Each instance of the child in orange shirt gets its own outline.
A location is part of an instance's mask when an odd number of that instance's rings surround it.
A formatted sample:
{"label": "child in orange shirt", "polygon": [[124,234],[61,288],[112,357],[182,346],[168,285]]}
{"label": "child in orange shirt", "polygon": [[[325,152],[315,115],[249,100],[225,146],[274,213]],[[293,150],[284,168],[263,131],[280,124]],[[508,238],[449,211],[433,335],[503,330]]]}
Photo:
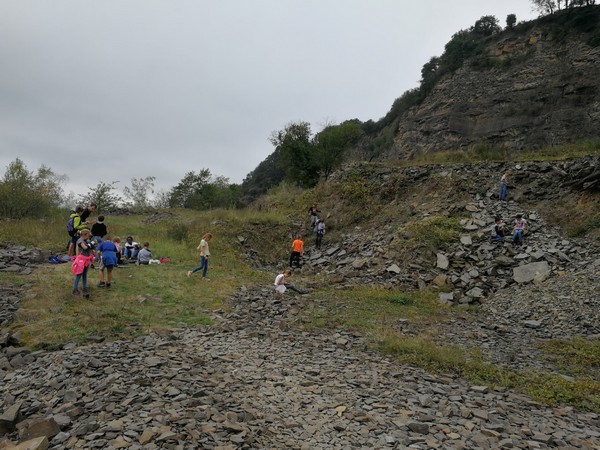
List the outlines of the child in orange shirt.
{"label": "child in orange shirt", "polygon": [[290,262],[289,264],[291,269],[295,262],[296,267],[300,268],[300,258],[303,254],[303,247],[304,243],[301,239],[301,235],[297,234],[295,239],[292,244],[292,252],[290,258]]}

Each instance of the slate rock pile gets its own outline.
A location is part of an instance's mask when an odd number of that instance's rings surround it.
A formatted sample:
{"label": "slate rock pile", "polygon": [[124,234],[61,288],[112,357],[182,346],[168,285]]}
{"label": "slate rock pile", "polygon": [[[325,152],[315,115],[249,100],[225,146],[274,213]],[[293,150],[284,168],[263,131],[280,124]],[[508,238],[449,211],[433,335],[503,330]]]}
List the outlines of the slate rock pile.
{"label": "slate rock pile", "polygon": [[[11,331],[6,328],[13,320],[18,309],[23,291],[28,285],[19,288],[12,286],[0,286],[0,380],[6,371],[19,367],[35,360],[35,356],[21,344],[19,334]],[[44,263],[45,257],[41,250],[12,244],[0,244],[0,271],[9,272],[25,275],[31,274],[37,265]]]}
{"label": "slate rock pile", "polygon": [[34,248],[28,248],[18,245],[4,243],[0,243],[0,271],[17,273],[23,275],[27,275],[31,273],[33,267],[42,263],[45,261],[45,256],[41,250]]}
{"label": "slate rock pile", "polygon": [[107,342],[42,354],[31,364],[5,373],[0,388],[0,426],[11,443],[45,435],[52,449],[102,448],[107,449],[248,449],[280,448],[301,449],[398,448],[429,449],[596,448],[600,443],[600,416],[567,408],[547,408],[513,392],[472,385],[452,376],[434,376],[412,367],[398,365],[366,350],[363,338],[341,330],[314,334],[298,331],[292,326],[304,304],[314,301],[310,296],[274,298],[271,289],[241,290],[232,299],[232,310],[214,312],[217,325],[203,331],[182,328],[169,334],[143,336],[132,341]]}
{"label": "slate rock pile", "polygon": [[[328,274],[339,280],[392,286],[433,287],[441,291],[440,302],[455,305],[479,304],[490,294],[514,284],[540,283],[550,277],[578,271],[590,265],[600,268],[599,246],[582,239],[565,238],[560,230],[547,224],[536,211],[529,210],[516,200],[525,198],[546,199],[556,196],[556,190],[580,190],[596,191],[600,189],[599,178],[600,163],[598,157],[579,160],[558,162],[528,163],[511,167],[518,189],[510,192],[511,201],[505,202],[497,201],[497,185],[488,181],[471,193],[471,198],[459,206],[454,199],[439,199],[438,210],[459,214],[462,218],[462,232],[455,245],[445,252],[439,251],[429,257],[419,258],[407,263],[389,249],[392,241],[405,238],[396,226],[373,230],[360,230],[344,235],[341,242],[326,243],[322,250],[309,247],[306,253],[305,269]],[[398,169],[382,168],[369,173],[370,178],[378,179],[383,188],[391,177],[401,174],[406,184],[410,185],[437,177],[452,177],[457,180],[472,179],[473,166],[458,166],[451,167],[429,167]],[[517,213],[522,213],[530,225],[524,246],[513,246],[509,235],[503,242],[492,242],[491,231],[496,216],[502,217],[510,234]],[[501,173],[502,165],[481,166],[477,174],[483,180],[493,180]],[[421,219],[429,217],[431,211],[423,211]],[[481,188],[487,186],[487,193],[481,194]]]}

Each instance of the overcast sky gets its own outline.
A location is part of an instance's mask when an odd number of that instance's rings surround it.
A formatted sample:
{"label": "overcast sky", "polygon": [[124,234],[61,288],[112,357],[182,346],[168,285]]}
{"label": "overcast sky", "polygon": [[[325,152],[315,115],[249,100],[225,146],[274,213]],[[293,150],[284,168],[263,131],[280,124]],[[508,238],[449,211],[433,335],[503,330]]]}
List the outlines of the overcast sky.
{"label": "overcast sky", "polygon": [[166,191],[178,183],[187,172],[205,169],[238,183],[274,150],[267,137],[292,121],[308,121],[317,133],[325,122],[336,123],[352,118],[377,120],[386,114],[394,100],[407,90],[418,86],[421,67],[433,56],[439,56],[454,32],[467,28],[483,15],[495,15],[503,27],[507,14],[515,13],[519,22],[535,18],[529,0],[169,0],[0,0],[0,168],[3,175],[8,164],[18,157],[34,172],[44,163],[59,174],[69,175],[66,191],[81,195],[100,182],[119,181],[118,187],[128,186],[132,177],[156,176],[156,189]]}

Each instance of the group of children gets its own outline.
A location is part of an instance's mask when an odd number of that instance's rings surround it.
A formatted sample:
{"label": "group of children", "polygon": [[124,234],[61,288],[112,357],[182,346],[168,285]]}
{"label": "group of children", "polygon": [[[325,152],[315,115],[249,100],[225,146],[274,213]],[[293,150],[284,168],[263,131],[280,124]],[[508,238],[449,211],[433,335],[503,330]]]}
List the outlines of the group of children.
{"label": "group of children", "polygon": [[[114,268],[126,263],[120,239],[116,237],[112,238],[106,235],[101,238],[97,236],[92,236],[93,233],[87,229],[82,229],[75,245],[75,250],[76,254],[73,258],[72,266],[72,271],[75,277],[72,294],[76,296],[83,294],[84,298],[89,298],[89,292],[87,282],[88,269],[94,269],[94,262],[98,262],[99,282],[98,287],[103,288],[110,288],[112,281],[112,273]],[[148,242],[145,242],[142,248],[134,254],[132,248],[136,248],[130,245],[129,254],[126,246],[125,255],[130,261],[135,260],[136,264],[147,265],[159,260],[154,260]],[[128,243],[133,243],[132,236],[127,238]],[[82,284],[82,291],[79,291],[79,284],[80,280]]]}
{"label": "group of children", "polygon": [[[301,267],[301,258],[304,252],[304,243],[301,234],[296,234],[292,244],[292,250],[289,261],[289,269],[277,275],[274,282],[276,294],[283,294],[288,288],[302,294],[303,292],[293,286],[286,281],[286,277],[289,279],[292,275],[291,269]],[[308,209],[308,213],[312,230],[315,232],[316,236],[315,246],[317,249],[321,248],[323,237],[325,233],[325,225],[324,220],[318,218],[318,214],[321,212],[318,208],[316,203],[313,203]]]}
{"label": "group of children", "polygon": [[[521,245],[523,242],[523,237],[528,233],[528,223],[522,214],[516,214],[511,235],[512,233],[512,242],[516,245]],[[492,229],[492,239],[495,241],[502,241],[507,234],[506,225],[503,223],[501,218],[497,216],[495,219],[495,223]],[[507,197],[507,191],[509,180],[510,172],[507,168],[504,172],[501,178],[500,183],[498,199],[501,201],[506,201]]]}
{"label": "group of children", "polygon": [[[513,226],[511,239],[514,245],[522,245],[524,236],[528,231],[528,223],[522,214],[516,214]],[[501,218],[497,216],[495,219],[495,223],[492,229],[492,239],[495,241],[503,241],[507,233],[506,225],[503,223]]]}
{"label": "group of children", "polygon": [[[315,248],[319,249],[321,248],[322,240],[325,233],[325,224],[323,220],[318,218],[318,215],[321,211],[317,208],[317,204],[315,203],[308,208],[308,213],[310,220],[311,227],[316,234]],[[300,268],[301,264],[301,257],[303,256],[304,248],[304,243],[301,234],[296,234],[292,244],[292,251],[290,256],[289,265],[290,269],[295,268]]]}
{"label": "group of children", "polygon": [[[71,269],[74,275],[74,281],[72,294],[76,296],[83,295],[84,298],[89,298],[88,282],[87,278],[89,269],[94,269],[94,263],[98,263],[99,279],[98,288],[110,288],[112,284],[112,272],[114,268],[125,264],[129,261],[134,261],[138,264],[145,265],[160,261],[154,259],[148,242],[144,242],[143,247],[134,241],[132,236],[128,236],[124,245],[122,247],[120,238],[109,236],[107,227],[104,221],[104,216],[100,215],[90,229],[88,217],[96,208],[95,203],[90,203],[87,208],[79,206],[71,213],[67,227],[70,236],[68,248],[68,253],[72,260]],[[78,290],[81,281],[82,291]]]}

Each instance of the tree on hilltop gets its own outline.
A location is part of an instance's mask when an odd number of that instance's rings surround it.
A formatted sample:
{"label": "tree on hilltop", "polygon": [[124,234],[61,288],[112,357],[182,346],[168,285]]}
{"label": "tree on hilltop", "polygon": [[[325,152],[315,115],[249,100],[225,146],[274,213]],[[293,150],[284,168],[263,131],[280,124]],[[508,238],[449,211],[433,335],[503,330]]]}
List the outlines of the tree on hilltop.
{"label": "tree on hilltop", "polygon": [[311,128],[309,122],[291,122],[283,130],[275,131],[270,136],[270,141],[280,153],[286,179],[295,184],[302,187],[309,187],[314,186],[318,180],[319,174],[316,158],[315,148],[311,140]]}
{"label": "tree on hilltop", "polygon": [[558,11],[575,7],[590,6],[595,5],[595,0],[531,0],[534,6],[537,11],[543,14],[552,14]]}
{"label": "tree on hilltop", "polygon": [[363,131],[359,120],[350,120],[338,125],[328,125],[320,132],[315,136],[314,143],[316,147],[316,159],[319,170],[323,175],[326,180],[331,174],[342,162],[346,152],[352,145],[356,144],[363,135]]}

